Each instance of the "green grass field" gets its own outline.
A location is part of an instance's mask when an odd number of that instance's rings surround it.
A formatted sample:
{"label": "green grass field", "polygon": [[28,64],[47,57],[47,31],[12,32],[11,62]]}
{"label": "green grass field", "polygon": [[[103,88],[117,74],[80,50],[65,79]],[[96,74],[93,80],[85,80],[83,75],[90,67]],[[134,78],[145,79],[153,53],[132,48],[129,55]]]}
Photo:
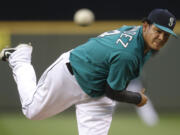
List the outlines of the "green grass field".
{"label": "green grass field", "polygon": [[[20,114],[6,114],[2,113],[4,114],[0,114],[0,135],[78,135],[77,126],[76,121],[75,114],[71,114],[63,113],[60,115],[44,120],[38,121],[34,121],[26,119],[25,117]],[[113,121],[110,130],[109,135],[180,135],[180,114],[166,114],[160,115],[160,123],[157,125],[153,127],[149,127],[143,124],[136,114],[118,114],[116,113],[113,118]]]}

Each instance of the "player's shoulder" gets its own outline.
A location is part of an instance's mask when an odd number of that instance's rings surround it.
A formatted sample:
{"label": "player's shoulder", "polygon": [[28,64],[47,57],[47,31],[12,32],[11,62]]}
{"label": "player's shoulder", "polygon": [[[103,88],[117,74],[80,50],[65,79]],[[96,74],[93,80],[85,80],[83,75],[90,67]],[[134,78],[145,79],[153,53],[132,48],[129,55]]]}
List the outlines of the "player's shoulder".
{"label": "player's shoulder", "polygon": [[122,32],[128,33],[131,34],[134,32],[135,34],[135,32],[138,33],[142,26],[138,25],[139,26],[135,25],[123,25],[123,26],[117,29],[118,30]]}
{"label": "player's shoulder", "polygon": [[121,41],[117,43],[122,43],[120,44],[124,43],[124,47],[127,48],[131,49],[131,47],[137,47],[137,44],[141,44],[144,42],[140,42],[143,40],[142,33],[142,26],[125,26],[127,25],[123,26],[118,30],[121,31],[120,38],[118,41]]}
{"label": "player's shoulder", "polygon": [[142,26],[123,26],[124,29],[123,34],[121,37],[121,41],[125,41],[123,42],[126,43],[126,46],[124,46],[124,51],[128,52],[132,55],[135,55],[141,53],[143,49],[144,43],[142,32]]}

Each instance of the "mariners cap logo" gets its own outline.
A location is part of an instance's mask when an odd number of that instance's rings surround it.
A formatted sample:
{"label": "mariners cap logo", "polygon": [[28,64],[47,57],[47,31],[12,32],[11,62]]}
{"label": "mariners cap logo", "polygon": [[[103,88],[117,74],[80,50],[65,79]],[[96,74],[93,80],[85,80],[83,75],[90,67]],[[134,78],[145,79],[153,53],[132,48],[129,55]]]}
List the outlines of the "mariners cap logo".
{"label": "mariners cap logo", "polygon": [[170,17],[168,25],[171,27],[173,26],[175,19],[172,17]]}

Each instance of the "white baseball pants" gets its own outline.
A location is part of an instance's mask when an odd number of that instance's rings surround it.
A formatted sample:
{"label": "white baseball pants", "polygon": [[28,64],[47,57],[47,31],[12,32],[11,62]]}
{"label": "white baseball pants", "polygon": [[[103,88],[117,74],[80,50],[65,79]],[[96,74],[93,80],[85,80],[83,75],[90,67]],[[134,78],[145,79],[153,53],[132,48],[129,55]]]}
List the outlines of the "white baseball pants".
{"label": "white baseball pants", "polygon": [[79,134],[80,135],[107,135],[111,124],[112,116],[114,110],[115,102],[106,97],[96,98],[92,98],[85,94],[83,90],[81,89],[74,76],[70,74],[66,66],[66,63],[69,62],[69,58],[70,52],[67,52],[61,55],[43,74],[37,84],[36,77],[34,69],[31,63],[31,59],[32,47],[25,44],[22,44],[18,46],[16,51],[10,55],[9,60],[9,64],[12,69],[14,79],[17,84],[19,94],[22,106],[22,110],[24,114],[27,118],[32,119],[38,120],[47,118],[63,111],[73,105],[77,106],[76,107],[76,112]]}

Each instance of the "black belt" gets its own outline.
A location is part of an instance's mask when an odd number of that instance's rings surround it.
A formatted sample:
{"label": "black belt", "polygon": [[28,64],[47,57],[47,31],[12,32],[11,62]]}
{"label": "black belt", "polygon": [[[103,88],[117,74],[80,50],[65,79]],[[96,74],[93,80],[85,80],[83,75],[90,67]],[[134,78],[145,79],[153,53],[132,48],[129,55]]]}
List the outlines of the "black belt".
{"label": "black belt", "polygon": [[68,69],[72,76],[73,74],[73,72],[71,64],[69,62],[67,63],[66,64],[66,65]]}

